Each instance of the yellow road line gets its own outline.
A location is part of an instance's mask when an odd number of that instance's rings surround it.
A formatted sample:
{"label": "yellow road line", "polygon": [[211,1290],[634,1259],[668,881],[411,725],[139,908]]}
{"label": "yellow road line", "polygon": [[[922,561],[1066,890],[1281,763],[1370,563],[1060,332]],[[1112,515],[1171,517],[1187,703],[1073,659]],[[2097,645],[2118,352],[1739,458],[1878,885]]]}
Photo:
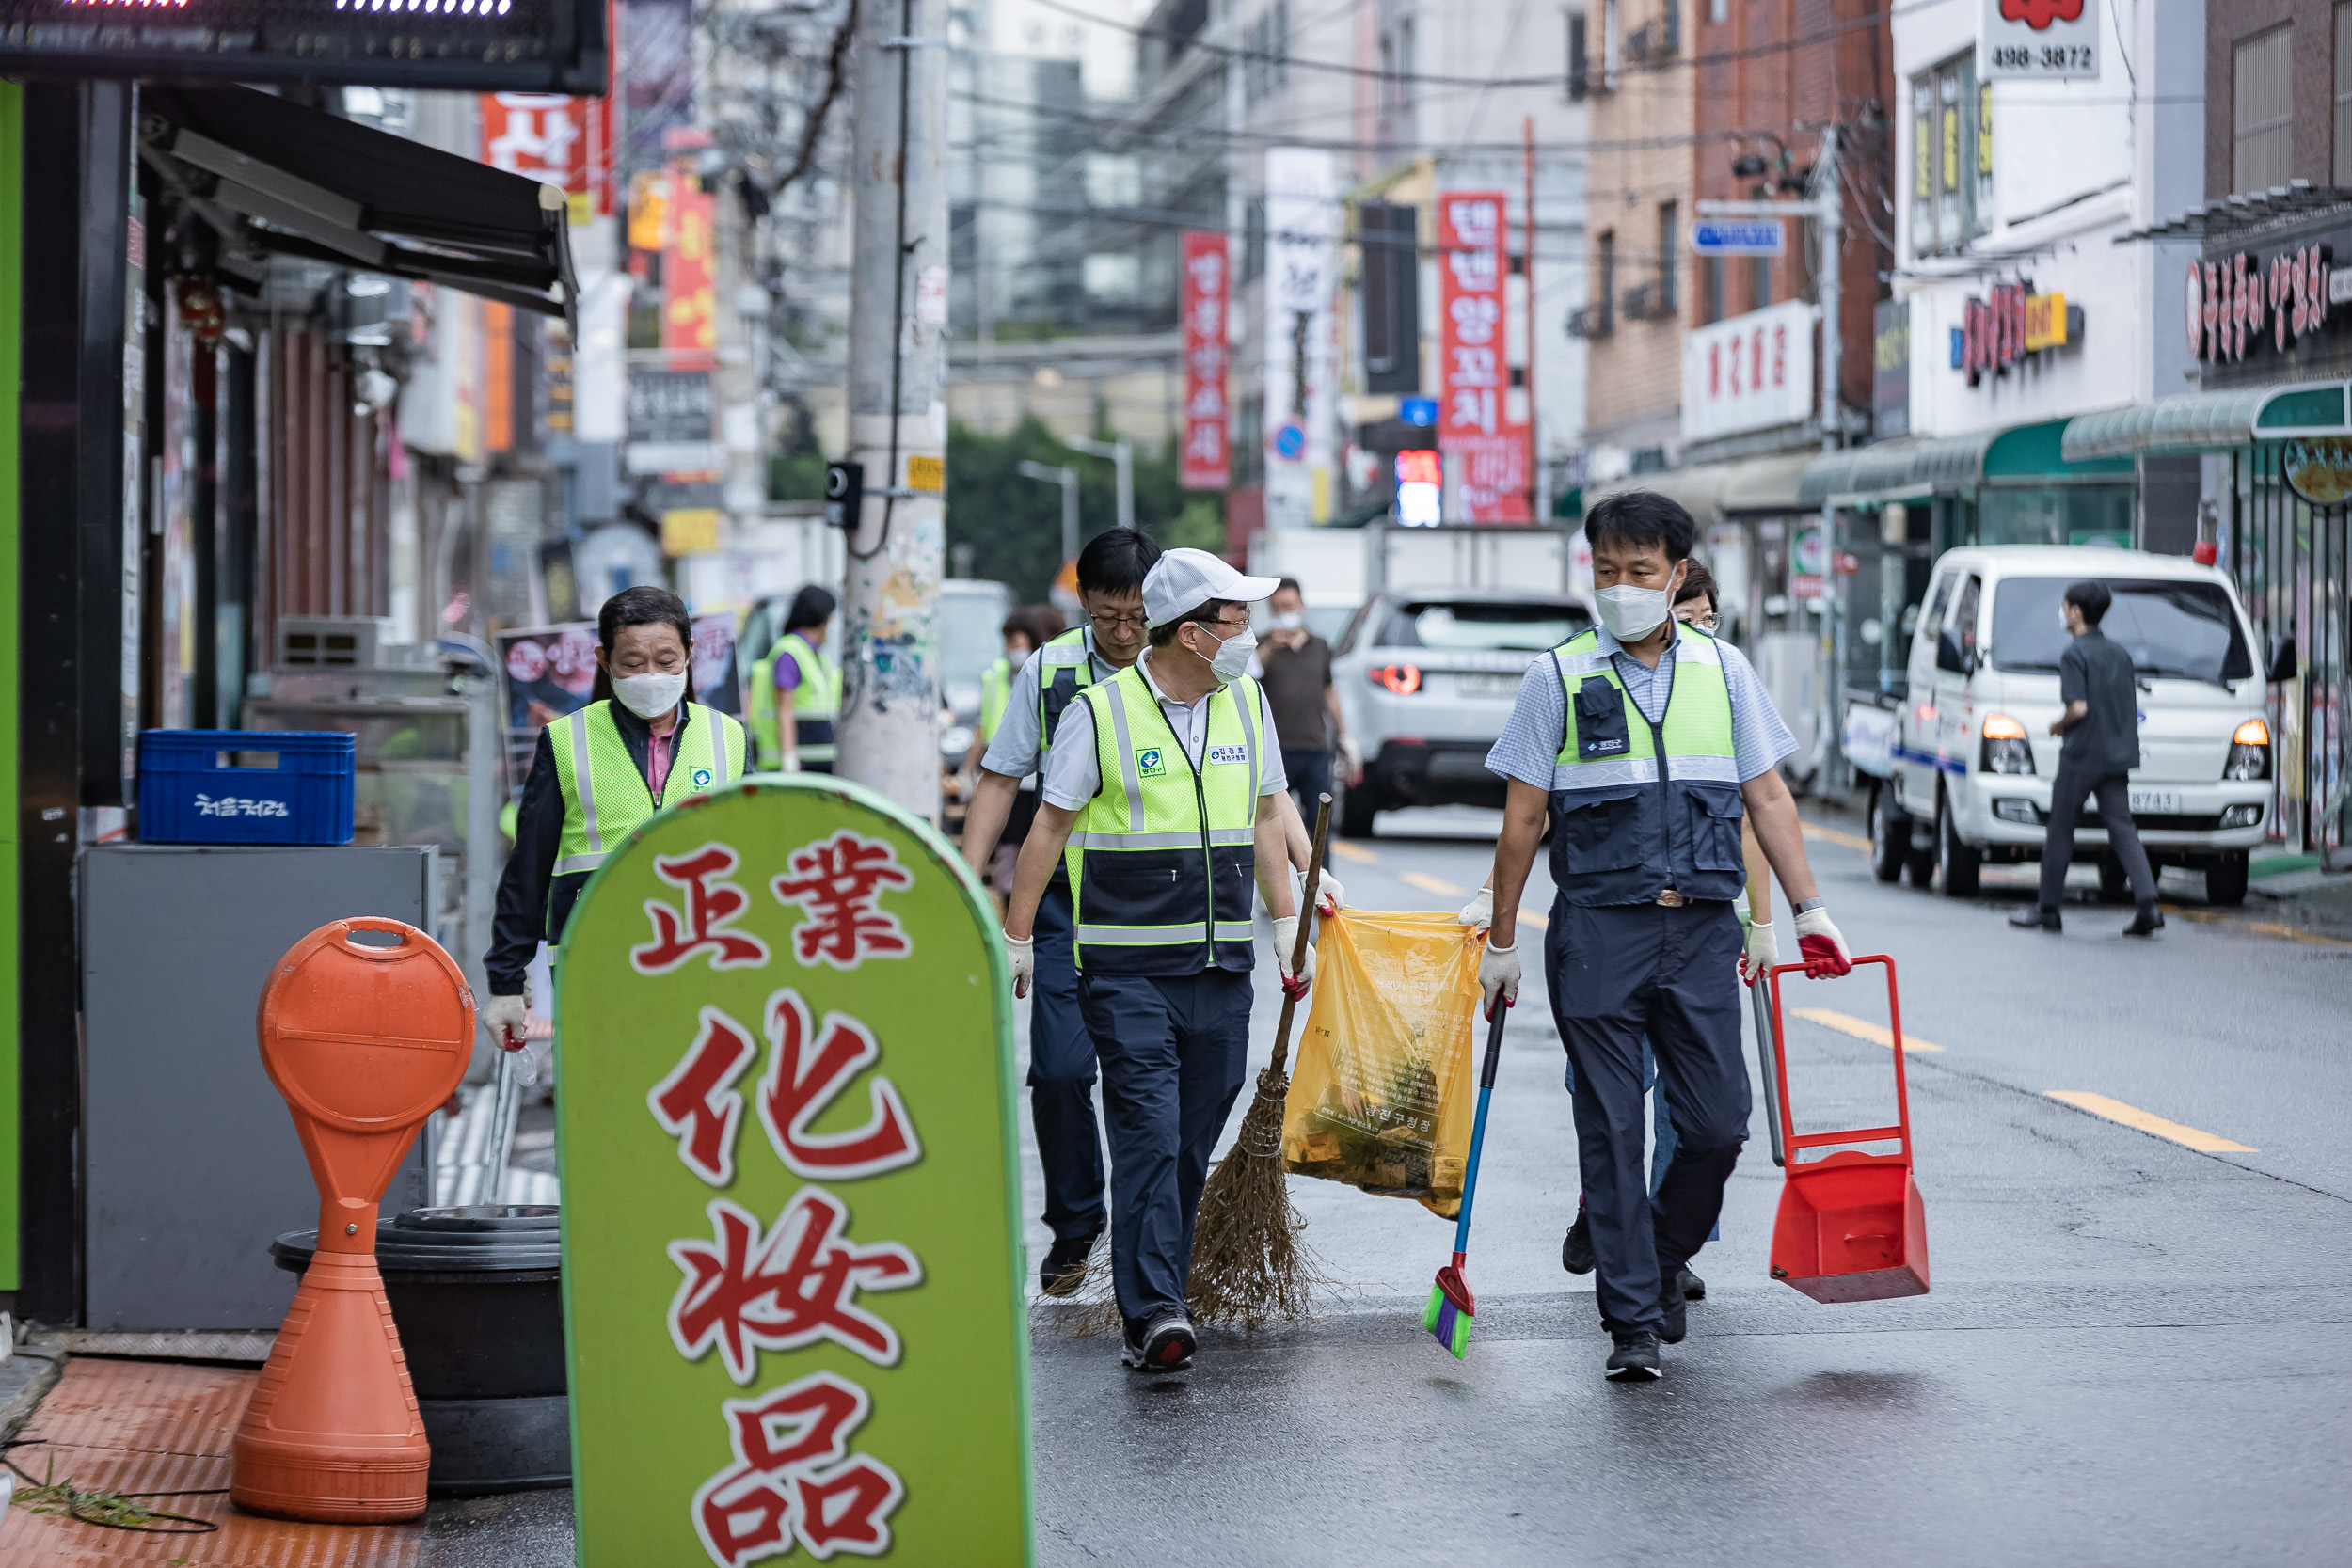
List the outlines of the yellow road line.
{"label": "yellow road line", "polygon": [[[1890,1049],[1895,1041],[1892,1032],[1886,1027],[1833,1009],[1804,1007],[1791,1009],[1794,1016]],[[1903,1046],[1906,1053],[1943,1053],[1946,1048],[1923,1040],[1915,1036],[1906,1036]]]}
{"label": "yellow road line", "polygon": [[2093,1092],[2046,1090],[2047,1096],[2096,1116],[2176,1143],[2201,1152],[2258,1152],[2250,1147],[2180,1124]]}
{"label": "yellow road line", "polygon": [[1359,863],[1375,863],[1380,859],[1375,851],[1365,848],[1350,841],[1340,839],[1331,839],[1327,841],[1327,851],[1338,858]]}
{"label": "yellow road line", "polygon": [[1806,821],[1802,830],[1806,838],[1868,852],[1873,847],[1868,837],[1823,826]]}
{"label": "yellow road line", "polygon": [[1397,879],[1408,886],[1441,896],[1456,897],[1467,895],[1466,890],[1455,884],[1420,871],[1408,871],[1400,874]]}
{"label": "yellow road line", "polygon": [[2167,903],[2160,906],[2168,915],[2176,915],[2193,922],[2214,924],[2247,932],[2306,944],[2337,947],[2352,947],[2352,942],[2322,935],[2280,923],[2247,920],[2215,911],[2191,909]]}

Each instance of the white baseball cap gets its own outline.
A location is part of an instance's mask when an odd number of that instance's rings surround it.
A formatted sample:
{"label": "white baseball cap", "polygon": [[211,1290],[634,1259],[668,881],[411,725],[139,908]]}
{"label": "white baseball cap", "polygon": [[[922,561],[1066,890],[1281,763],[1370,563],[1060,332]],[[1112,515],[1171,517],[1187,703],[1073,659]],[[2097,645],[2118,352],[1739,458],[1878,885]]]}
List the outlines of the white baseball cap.
{"label": "white baseball cap", "polygon": [[1245,576],[1221,558],[1202,549],[1183,547],[1167,550],[1148,572],[1141,589],[1148,626],[1154,628],[1178,620],[1210,600],[1253,602],[1269,597],[1279,584],[1279,578]]}

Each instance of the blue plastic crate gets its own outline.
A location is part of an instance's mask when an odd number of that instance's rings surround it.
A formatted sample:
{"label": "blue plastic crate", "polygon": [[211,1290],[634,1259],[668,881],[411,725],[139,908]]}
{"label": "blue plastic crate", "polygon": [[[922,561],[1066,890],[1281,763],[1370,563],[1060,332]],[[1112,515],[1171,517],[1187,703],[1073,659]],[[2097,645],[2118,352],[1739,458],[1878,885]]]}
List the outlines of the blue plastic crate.
{"label": "blue plastic crate", "polygon": [[141,734],[138,835],[144,843],[346,844],[354,835],[356,736],[348,732],[276,732],[199,730],[152,730]]}

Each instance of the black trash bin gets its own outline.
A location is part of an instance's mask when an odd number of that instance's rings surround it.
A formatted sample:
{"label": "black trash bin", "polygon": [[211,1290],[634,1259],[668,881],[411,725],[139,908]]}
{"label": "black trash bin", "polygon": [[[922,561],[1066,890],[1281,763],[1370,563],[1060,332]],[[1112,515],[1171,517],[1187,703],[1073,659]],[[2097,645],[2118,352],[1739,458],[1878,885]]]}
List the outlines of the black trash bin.
{"label": "black trash bin", "polygon": [[[567,1386],[560,1279],[559,1211],[556,1207],[510,1205],[407,1210],[378,1229],[376,1257],[432,1451],[428,1486],[437,1495],[468,1496],[565,1485],[571,1481]],[[299,1274],[306,1270],[315,1248],[315,1230],[280,1235],[270,1249],[278,1267]]]}

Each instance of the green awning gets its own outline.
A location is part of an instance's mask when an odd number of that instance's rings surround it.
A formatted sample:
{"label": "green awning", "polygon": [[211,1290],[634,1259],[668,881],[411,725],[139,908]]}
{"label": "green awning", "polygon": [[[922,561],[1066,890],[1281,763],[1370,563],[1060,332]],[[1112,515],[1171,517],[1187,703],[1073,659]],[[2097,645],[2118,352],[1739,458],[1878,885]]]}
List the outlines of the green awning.
{"label": "green awning", "polygon": [[1804,507],[1906,499],[1975,488],[1989,482],[2131,474],[2131,462],[2080,462],[2058,450],[2067,420],[2049,421],[1949,437],[1905,437],[1820,456],[1806,467],[1798,497]]}
{"label": "green awning", "polygon": [[2225,450],[2259,439],[2316,435],[2352,436],[2352,420],[2346,420],[2352,383],[2328,381],[2177,394],[2154,402],[2079,416],[2067,422],[2061,448],[2070,462]]}

